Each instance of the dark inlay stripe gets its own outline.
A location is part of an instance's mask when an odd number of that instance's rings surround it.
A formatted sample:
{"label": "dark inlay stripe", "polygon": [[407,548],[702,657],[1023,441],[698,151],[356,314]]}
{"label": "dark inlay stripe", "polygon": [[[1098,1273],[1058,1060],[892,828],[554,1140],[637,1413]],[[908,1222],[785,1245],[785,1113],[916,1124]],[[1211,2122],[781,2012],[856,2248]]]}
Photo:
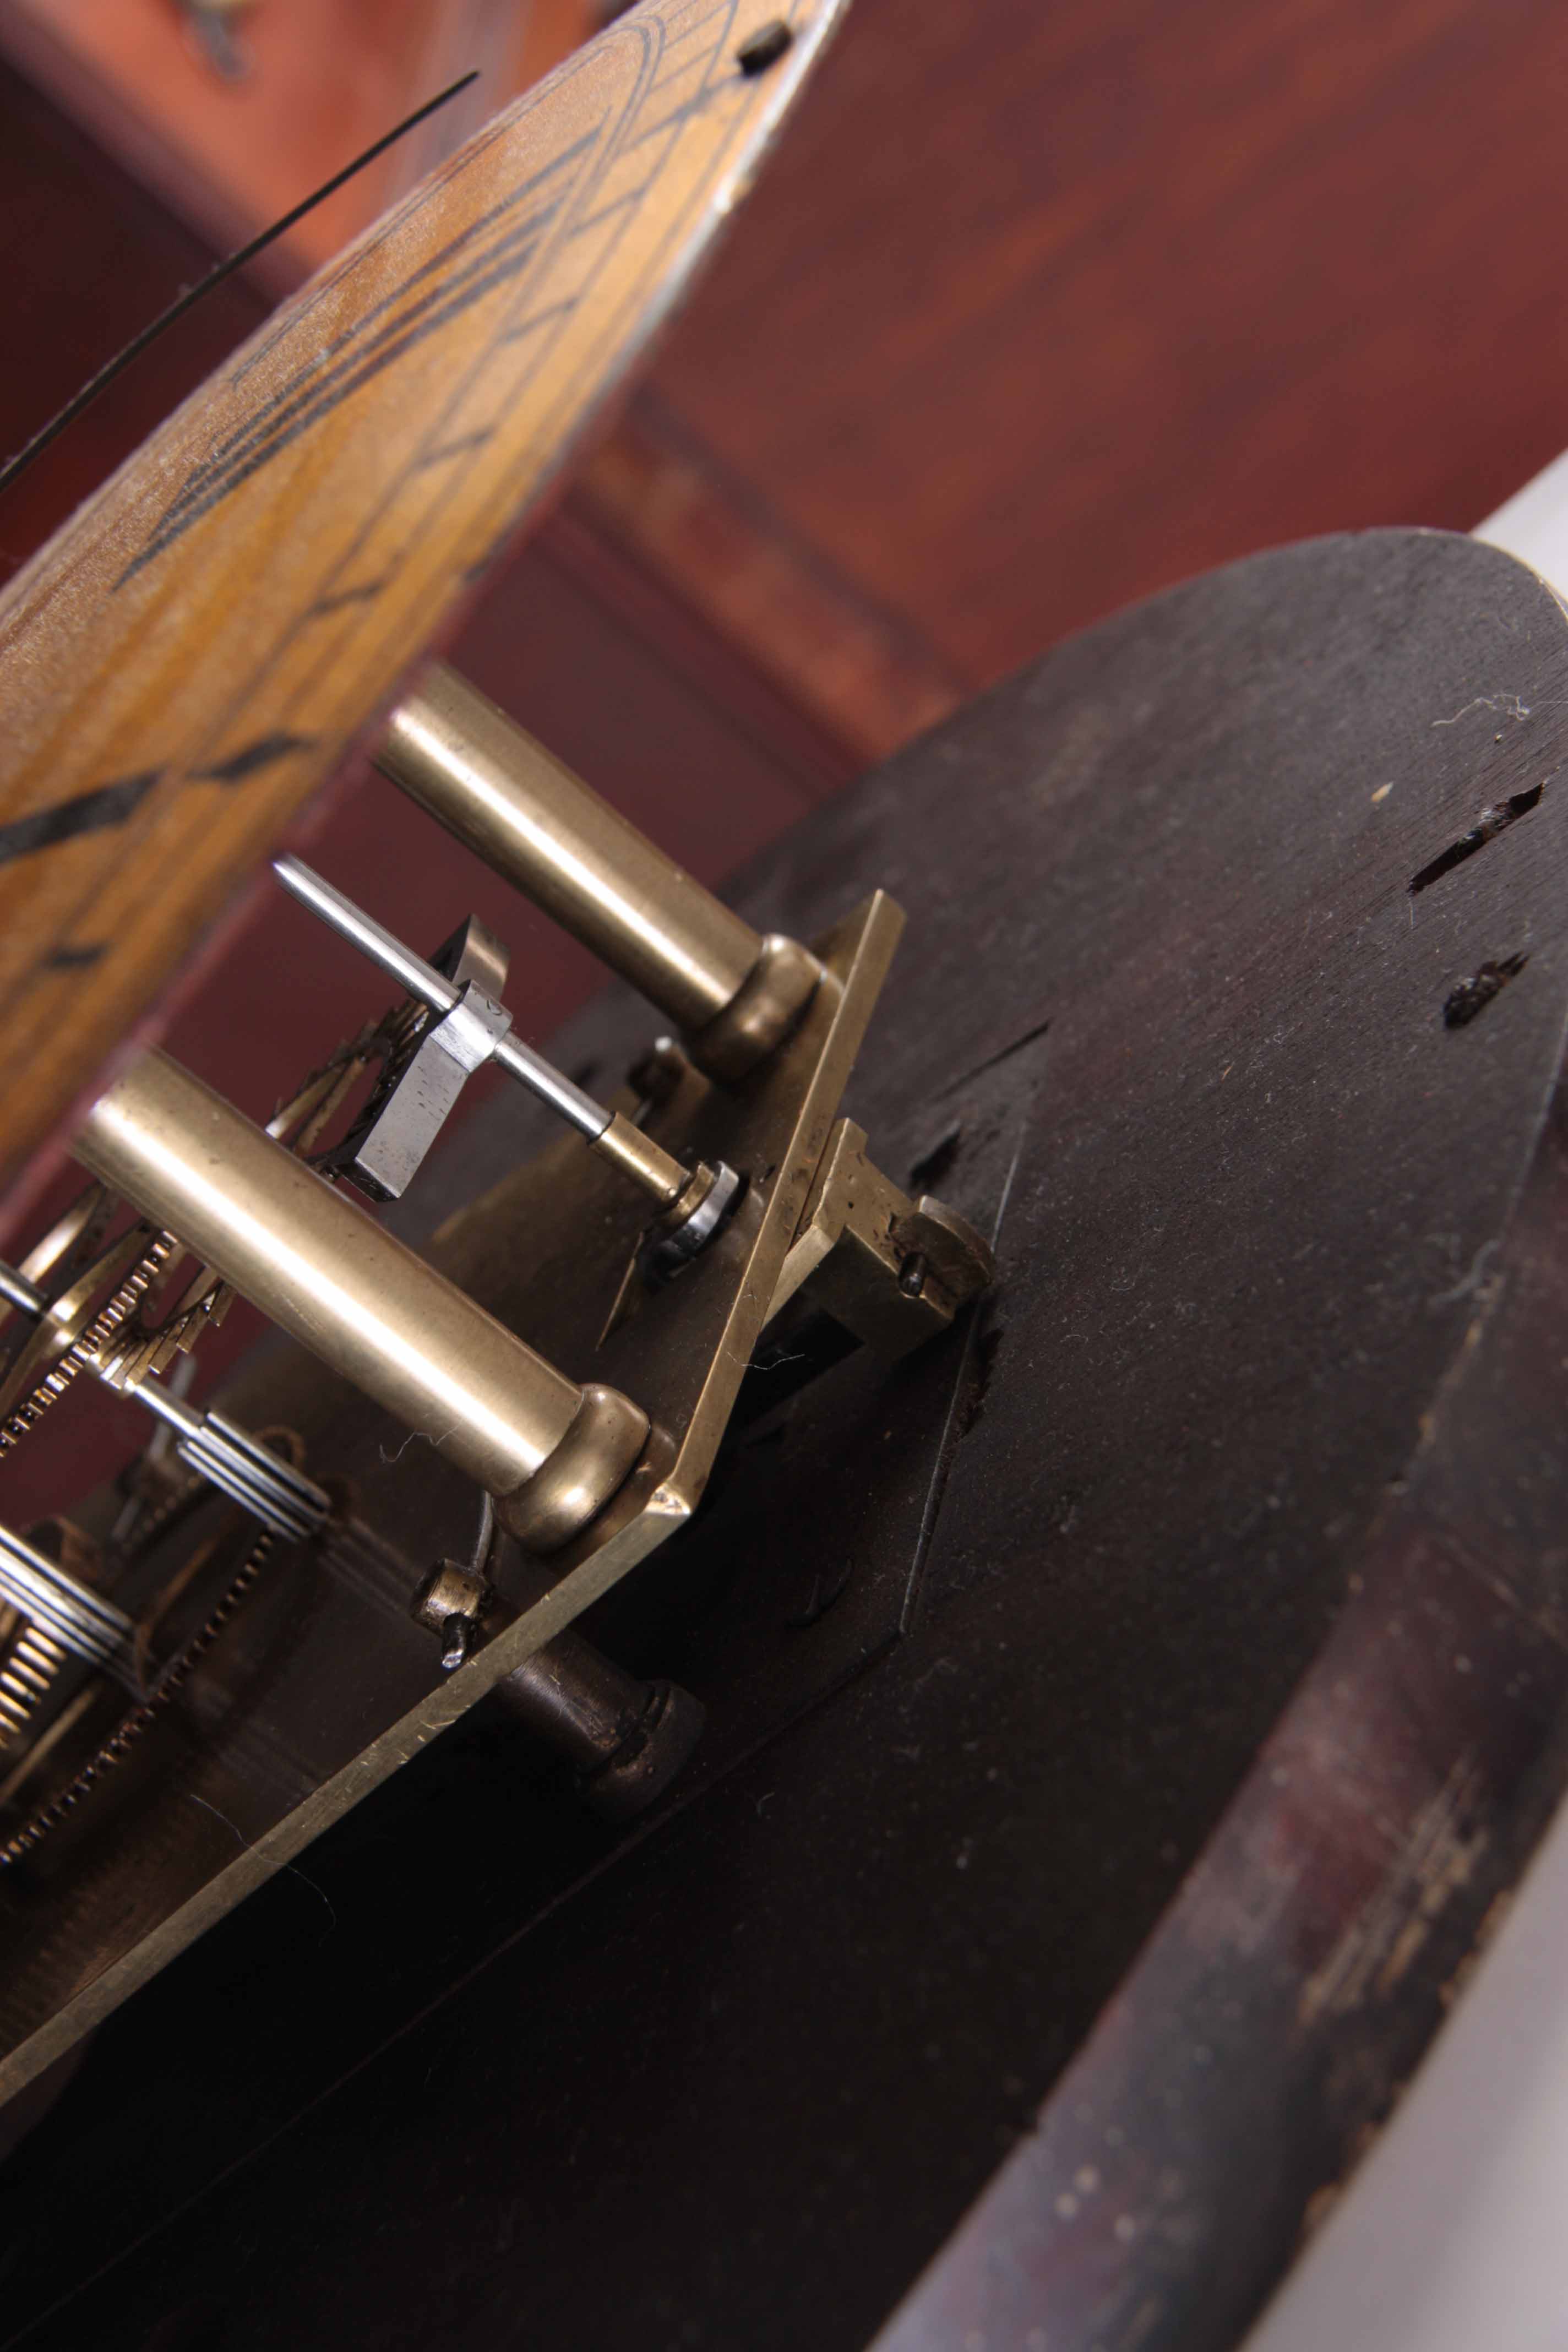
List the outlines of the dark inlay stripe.
{"label": "dark inlay stripe", "polygon": [[[151,536],[113,584],[119,589],[286,447],[416,347],[506,282],[526,272],[569,190],[576,162],[591,151],[598,125],[425,263],[323,351],[317,352],[194,467]],[[528,199],[542,194],[551,180],[566,182],[561,194],[529,209]]]}
{"label": "dark inlay stripe", "polygon": [[356,604],[372,602],[382,593],[388,583],[388,574],[375,580],[322,595],[309,607],[307,617],[327,616]]}
{"label": "dark inlay stripe", "polygon": [[216,765],[192,772],[195,780],[234,783],[244,781],[262,769],[287,756],[313,748],[314,740],[280,732],[276,732],[258,740]]}
{"label": "dark inlay stripe", "polygon": [[616,214],[639,202],[647,192],[651,181],[646,180],[581,223],[572,233],[573,241],[587,235]]}
{"label": "dark inlay stripe", "polygon": [[88,968],[95,964],[105,952],[105,943],[73,945],[64,945],[58,947],[43,959],[42,969],[51,971],[66,971]]}
{"label": "dark inlay stripe", "polygon": [[129,819],[160,779],[163,770],[149,770],[76,796],[65,802],[0,826],[0,866],[84,835],[114,827]]}
{"label": "dark inlay stripe", "polygon": [[574,298],[558,301],[532,313],[521,323],[506,330],[499,338],[500,344],[508,345],[521,341],[535,334],[540,329],[571,314],[577,308]]}
{"label": "dark inlay stripe", "polygon": [[419,470],[432,468],[479,448],[494,437],[494,426],[476,430],[430,449],[416,461]]}

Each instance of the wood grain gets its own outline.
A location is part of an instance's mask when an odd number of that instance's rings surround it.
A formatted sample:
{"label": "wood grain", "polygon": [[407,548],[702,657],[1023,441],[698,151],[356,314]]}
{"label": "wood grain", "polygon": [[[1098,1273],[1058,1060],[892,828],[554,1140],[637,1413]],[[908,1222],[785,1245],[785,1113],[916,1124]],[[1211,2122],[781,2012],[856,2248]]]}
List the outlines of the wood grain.
{"label": "wood grain", "polygon": [[[877,0],[856,12],[745,223],[660,356],[653,383],[687,438],[860,596],[898,614],[973,689],[1131,599],[1247,551],[1336,528],[1412,522],[1468,529],[1568,443],[1568,308],[1562,297],[1568,198],[1560,162],[1568,15],[1547,0],[983,0],[967,9]],[[647,528],[679,578],[683,548],[650,504]]]}
{"label": "wood grain", "polygon": [[[1012,2150],[958,2281],[934,2276],[923,2346],[1235,2352],[1256,2298],[1418,2053],[1568,1759],[1560,1358],[1568,1350],[1563,1139],[1542,1128],[1568,1003],[1567,793],[1412,900],[1407,884],[1475,815],[1568,762],[1562,616],[1493,550],[1405,535],[1269,558],[1068,646],[783,843],[741,900],[750,919],[800,931],[882,875],[910,897],[910,943],[856,1081],[856,1105],[900,1171],[942,1148],[948,1196],[1000,1230],[1002,1283],[973,1352],[932,1350],[888,1377],[847,1360],[750,1425],[680,1555],[595,1628],[609,1651],[704,1692],[710,1726],[684,1799],[615,1858],[504,1727],[471,1716],[234,1923],[142,1995],[16,2168],[12,2325],[59,2298],[89,2210],[100,2277],[26,2336],[29,2352],[146,2341],[171,2311],[212,2309],[230,2348],[519,2344],[572,2352],[671,2342],[673,2311],[728,2352],[856,2352]],[[514,1167],[531,1139],[499,1105],[416,1213],[437,1218]],[[1528,938],[1530,966],[1472,1026],[1445,1027],[1445,996],[1476,957]],[[647,1027],[625,994],[587,1011],[556,1051],[622,1070]],[[1431,730],[1504,675],[1532,715]],[[1089,2068],[1041,2101],[1130,1967]],[[1347,1578],[1362,1579],[1342,1643],[1300,1681]],[[1195,1863],[1173,1934],[1155,1922]]]}
{"label": "wood grain", "polygon": [[613,432],[590,454],[569,498],[542,528],[552,544],[573,531],[643,565],[662,585],[666,601],[689,603],[710,635],[743,652],[781,693],[845,745],[861,766],[885,756],[952,711],[965,697],[964,682],[899,612],[858,592],[816,545],[801,541],[742,476],[729,473],[650,387],[637,394]]}
{"label": "wood grain", "polygon": [[[924,723],[910,679],[948,680],[960,698],[1123,602],[1240,553],[1331,528],[1403,520],[1468,528],[1568,442],[1568,326],[1560,259],[1568,210],[1559,160],[1568,15],[1549,0],[977,0],[960,9],[913,0],[863,0],[734,238],[658,355],[631,436],[608,446],[578,509],[846,740],[889,748],[890,727]],[[194,216],[232,202],[239,161],[221,156]],[[868,623],[901,662],[848,660]]]}
{"label": "wood grain", "polygon": [[801,0],[789,13],[794,43],[768,73],[744,73],[736,53],[778,11],[754,0],[646,0],[489,129],[279,312],[20,576],[0,607],[0,683],[8,727],[0,782],[0,982],[9,1012],[0,1066],[5,1166],[12,1170],[102,1064],[161,983],[506,544],[589,417],[652,331],[749,174],[840,10],[840,0]]}

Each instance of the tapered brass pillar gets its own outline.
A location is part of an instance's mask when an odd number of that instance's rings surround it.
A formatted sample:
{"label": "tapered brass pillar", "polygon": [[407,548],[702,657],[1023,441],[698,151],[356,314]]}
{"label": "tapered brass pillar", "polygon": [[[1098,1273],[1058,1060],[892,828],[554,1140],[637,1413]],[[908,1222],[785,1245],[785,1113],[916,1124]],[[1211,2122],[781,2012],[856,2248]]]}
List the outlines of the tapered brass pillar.
{"label": "tapered brass pillar", "polygon": [[808,950],[783,936],[763,937],[695,881],[497,708],[449,669],[436,665],[418,693],[399,707],[374,757],[384,773],[669,1016],[686,1034],[694,1061],[725,1080],[743,1076],[786,1037],[822,976]]}
{"label": "tapered brass pillar", "polygon": [[93,1108],[75,1149],[81,1162],[141,1212],[171,1231],[284,1329],[413,1430],[424,1433],[494,1496],[504,1524],[532,1548],[546,1551],[566,1541],[613,1496],[638,1458],[649,1431],[646,1414],[614,1390],[577,1387],[293,1155],[165,1055],[144,1053]]}

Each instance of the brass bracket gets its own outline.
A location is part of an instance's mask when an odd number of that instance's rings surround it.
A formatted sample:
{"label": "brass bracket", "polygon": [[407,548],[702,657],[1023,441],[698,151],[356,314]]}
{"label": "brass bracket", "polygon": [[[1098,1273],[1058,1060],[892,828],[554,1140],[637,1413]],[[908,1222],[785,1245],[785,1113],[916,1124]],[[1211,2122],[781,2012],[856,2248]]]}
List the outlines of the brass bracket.
{"label": "brass bracket", "polygon": [[847,1118],[834,1127],[772,1302],[774,1315],[805,1286],[811,1298],[877,1353],[894,1360],[947,1328],[959,1308],[988,1287],[995,1271],[991,1247],[967,1221],[931,1195],[912,1201],[868,1159],[866,1132]]}

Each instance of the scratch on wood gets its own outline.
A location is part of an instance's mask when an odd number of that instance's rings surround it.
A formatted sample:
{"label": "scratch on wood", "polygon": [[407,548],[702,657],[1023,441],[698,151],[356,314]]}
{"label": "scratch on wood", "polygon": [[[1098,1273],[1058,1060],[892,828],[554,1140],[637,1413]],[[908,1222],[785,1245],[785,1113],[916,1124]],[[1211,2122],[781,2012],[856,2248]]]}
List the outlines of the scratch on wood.
{"label": "scratch on wood", "polygon": [[1451,1896],[1467,1884],[1489,1840],[1485,1830],[1466,1831],[1463,1825],[1482,1789],[1482,1776],[1469,1751],[1457,1759],[1440,1790],[1421,1808],[1383,1879],[1322,1964],[1304,1985],[1298,2009],[1300,2023],[1310,2028],[1326,2015],[1339,2015],[1360,2006],[1370,1992],[1385,1999],[1400,1982]]}

